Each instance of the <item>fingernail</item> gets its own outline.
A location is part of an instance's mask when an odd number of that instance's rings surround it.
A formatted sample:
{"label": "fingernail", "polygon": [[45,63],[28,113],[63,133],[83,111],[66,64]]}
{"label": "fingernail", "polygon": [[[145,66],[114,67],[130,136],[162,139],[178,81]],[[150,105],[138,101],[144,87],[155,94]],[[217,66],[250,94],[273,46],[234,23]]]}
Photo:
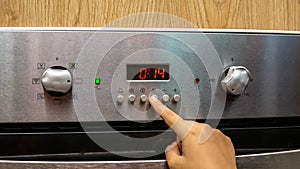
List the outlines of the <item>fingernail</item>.
{"label": "fingernail", "polygon": [[158,102],[159,100],[158,101],[157,95],[153,95],[149,98],[151,98],[153,102]]}

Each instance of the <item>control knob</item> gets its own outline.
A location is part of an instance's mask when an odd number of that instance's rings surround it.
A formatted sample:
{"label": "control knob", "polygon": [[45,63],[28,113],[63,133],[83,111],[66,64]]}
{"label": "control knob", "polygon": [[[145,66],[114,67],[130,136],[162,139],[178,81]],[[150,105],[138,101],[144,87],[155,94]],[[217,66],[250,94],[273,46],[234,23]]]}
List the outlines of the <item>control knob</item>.
{"label": "control knob", "polygon": [[41,81],[42,85],[45,91],[52,96],[56,96],[56,97],[65,95],[71,90],[72,86],[72,76],[70,72],[70,71],[63,67],[59,66],[54,66],[44,70],[46,71],[42,74]]}
{"label": "control knob", "polygon": [[249,81],[251,78],[250,73],[245,67],[241,66],[231,66],[228,70],[226,75],[224,79],[221,82],[223,88],[228,94],[235,95],[240,95],[243,93],[247,86]]}

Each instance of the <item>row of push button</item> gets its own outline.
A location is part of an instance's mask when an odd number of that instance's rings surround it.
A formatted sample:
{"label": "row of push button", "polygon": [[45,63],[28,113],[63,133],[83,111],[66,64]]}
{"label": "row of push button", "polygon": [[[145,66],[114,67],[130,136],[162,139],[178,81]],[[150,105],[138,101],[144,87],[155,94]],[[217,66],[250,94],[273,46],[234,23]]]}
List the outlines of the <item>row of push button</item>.
{"label": "row of push button", "polygon": [[[118,95],[117,98],[117,102],[119,103],[123,103],[125,99],[123,95]],[[131,94],[128,96],[128,100],[133,103],[134,101],[135,103],[136,97],[136,96],[132,94]],[[140,101],[144,103],[148,100],[148,96],[143,94],[143,95],[140,96]],[[168,102],[170,99],[169,95],[166,95],[166,94],[162,96],[162,101],[164,102]],[[176,94],[173,97],[173,102],[175,102],[176,103],[180,101],[180,95]]]}

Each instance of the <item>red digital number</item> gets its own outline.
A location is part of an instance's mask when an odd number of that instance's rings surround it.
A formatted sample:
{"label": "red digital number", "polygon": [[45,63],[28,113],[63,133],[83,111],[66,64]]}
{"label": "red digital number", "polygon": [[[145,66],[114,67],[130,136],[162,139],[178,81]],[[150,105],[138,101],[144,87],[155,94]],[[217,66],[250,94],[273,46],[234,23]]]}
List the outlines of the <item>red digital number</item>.
{"label": "red digital number", "polygon": [[165,77],[165,69],[156,68],[155,71],[154,75],[154,79],[156,79],[159,74],[162,78],[163,80]]}
{"label": "red digital number", "polygon": [[147,68],[140,68],[139,79],[141,80],[145,80],[147,77]]}

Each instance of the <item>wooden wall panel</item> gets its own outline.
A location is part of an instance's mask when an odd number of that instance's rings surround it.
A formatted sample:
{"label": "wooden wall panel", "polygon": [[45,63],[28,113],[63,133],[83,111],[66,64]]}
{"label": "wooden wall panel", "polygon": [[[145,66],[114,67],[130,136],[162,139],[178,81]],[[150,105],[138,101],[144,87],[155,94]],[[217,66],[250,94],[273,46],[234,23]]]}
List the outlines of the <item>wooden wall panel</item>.
{"label": "wooden wall panel", "polygon": [[[233,28],[256,29],[296,30],[300,30],[300,0],[0,0],[0,26],[19,27],[32,26],[39,27],[43,26],[66,27],[102,27],[118,18],[133,14],[145,12],[155,12],[166,13],[180,17],[190,22],[200,28]],[[171,27],[177,27],[170,22],[164,24]],[[163,19],[157,22],[164,22]]]}

